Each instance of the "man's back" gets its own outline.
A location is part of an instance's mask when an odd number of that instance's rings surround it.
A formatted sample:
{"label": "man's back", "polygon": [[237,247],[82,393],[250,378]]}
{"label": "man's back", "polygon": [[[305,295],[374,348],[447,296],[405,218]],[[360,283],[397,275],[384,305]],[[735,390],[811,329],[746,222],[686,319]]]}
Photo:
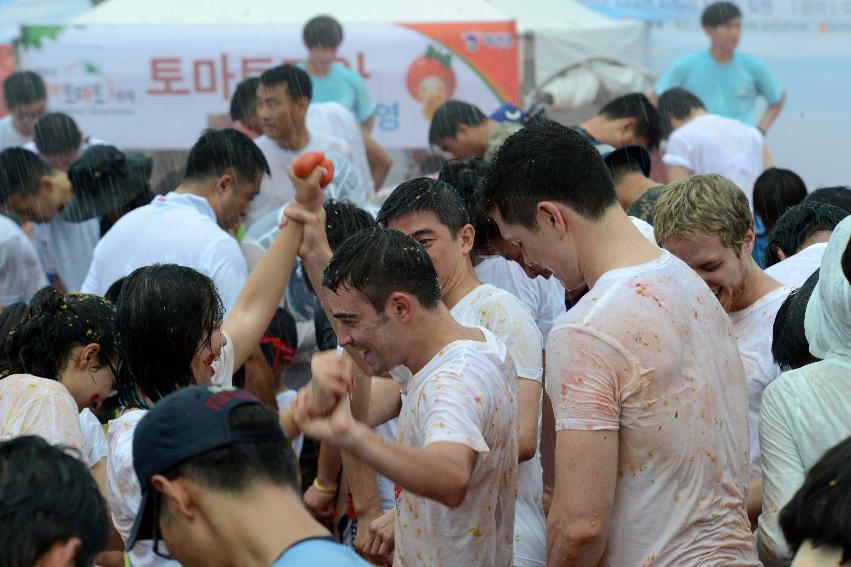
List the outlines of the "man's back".
{"label": "man's back", "polygon": [[705,284],[683,263],[666,252],[659,259],[642,265],[610,271],[553,327],[547,345],[547,368],[561,377],[546,384],[553,403],[557,430],[611,430],[619,433],[617,487],[609,523],[608,543],[601,565],[632,565],[644,562],[656,565],[758,565],[745,508],[748,457],[747,390],[742,366],[729,319]]}
{"label": "man's back", "polygon": [[711,114],[697,116],[674,131],[669,138],[666,153],[663,160],[667,165],[684,167],[696,175],[715,173],[722,175],[735,183],[747,196],[752,208],[753,185],[764,169],[764,139],[757,129],[735,120]]}
{"label": "man's back", "polygon": [[172,192],[164,196],[158,196],[150,204],[132,211],[120,219],[96,246],[92,263],[83,288],[84,292],[104,294],[113,282],[140,267],[158,263],[172,263],[193,268],[211,278],[218,288],[226,311],[232,307],[247,277],[247,267],[236,240],[218,226],[215,216],[206,199],[192,194],[181,194]]}

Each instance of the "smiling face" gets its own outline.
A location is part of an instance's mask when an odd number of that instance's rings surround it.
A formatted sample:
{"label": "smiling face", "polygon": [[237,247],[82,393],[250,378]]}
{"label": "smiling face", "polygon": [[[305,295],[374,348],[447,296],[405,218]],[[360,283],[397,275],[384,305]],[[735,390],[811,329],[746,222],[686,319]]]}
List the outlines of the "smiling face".
{"label": "smiling face", "polygon": [[197,384],[209,384],[215,373],[212,364],[220,358],[222,350],[227,343],[226,339],[220,328],[216,328],[212,334],[210,340],[201,344],[192,359],[190,368]]}
{"label": "smiling face", "polygon": [[747,275],[754,238],[753,230],[749,229],[745,236],[742,248],[737,250],[723,243],[719,235],[690,234],[671,237],[663,243],[663,247],[678,257],[691,267],[706,283],[727,312],[733,312],[741,308],[737,303],[743,292],[747,282]]}
{"label": "smiling face", "polygon": [[[339,346],[348,346],[359,352],[374,375],[381,375],[404,363],[403,351],[400,347],[399,333],[392,316],[392,310],[387,306],[382,313],[378,313],[362,293],[341,286],[337,291],[327,293],[326,298],[335,323],[334,328],[337,335]],[[392,301],[388,298],[388,305]]]}

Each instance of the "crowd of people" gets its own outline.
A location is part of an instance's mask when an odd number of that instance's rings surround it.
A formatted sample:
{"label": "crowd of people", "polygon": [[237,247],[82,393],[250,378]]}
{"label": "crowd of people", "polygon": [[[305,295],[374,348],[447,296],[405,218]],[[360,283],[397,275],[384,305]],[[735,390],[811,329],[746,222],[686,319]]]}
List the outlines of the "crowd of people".
{"label": "crowd of people", "polygon": [[[0,518],[0,564],[102,567],[448,565],[495,567],[758,565],[851,565],[851,189],[842,185],[809,190],[795,172],[773,166],[766,136],[787,95],[762,62],[737,50],[743,15],[736,5],[717,1],[702,13],[710,49],[684,57],[663,74],[654,93],[628,93],[610,100],[588,121],[567,127],[536,113],[487,113],[468,101],[448,100],[437,108],[423,140],[445,156],[440,167],[381,192],[393,161],[371,135],[375,109],[362,77],[335,60],[344,30],[331,16],[318,16],[304,25],[305,62],[275,66],[237,85],[230,107],[233,128],[204,130],[191,148],[179,181],[159,192],[151,187],[153,161],[84,134],[70,115],[50,111],[43,78],[28,69],[15,72],[2,85],[10,115],[0,120]],[[331,165],[299,173],[294,162],[308,152],[324,152]],[[758,123],[752,111],[758,95],[769,105]]]}

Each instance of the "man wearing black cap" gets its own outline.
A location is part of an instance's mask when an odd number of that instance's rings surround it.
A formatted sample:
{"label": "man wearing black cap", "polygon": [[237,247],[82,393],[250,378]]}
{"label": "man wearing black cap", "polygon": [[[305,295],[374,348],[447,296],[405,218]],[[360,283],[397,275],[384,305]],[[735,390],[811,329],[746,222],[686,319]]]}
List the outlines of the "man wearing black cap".
{"label": "man wearing black cap", "polygon": [[651,170],[651,161],[649,153],[644,147],[637,145],[630,145],[602,154],[612,176],[619,203],[629,216],[641,219],[652,225],[655,203],[662,191],[662,185],[649,178]]}
{"label": "man wearing black cap", "polygon": [[169,553],[184,566],[288,567],[298,565],[356,567],[368,565],[350,550],[333,540],[327,530],[315,521],[301,504],[296,459],[275,412],[265,407],[250,393],[232,388],[206,385],[182,389],[162,399],[137,425],[133,442],[134,467],[142,489],[142,501],[127,545],[128,551],[140,540],[153,540],[155,553]]}

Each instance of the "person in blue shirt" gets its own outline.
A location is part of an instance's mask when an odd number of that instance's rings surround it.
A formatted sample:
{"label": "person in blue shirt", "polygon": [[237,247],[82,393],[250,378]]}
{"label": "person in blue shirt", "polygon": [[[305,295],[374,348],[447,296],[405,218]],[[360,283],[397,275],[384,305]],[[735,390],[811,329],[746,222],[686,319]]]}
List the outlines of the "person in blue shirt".
{"label": "person in blue shirt", "polygon": [[[711,42],[710,49],[681,57],[670,66],[656,84],[656,93],[660,94],[675,87],[685,88],[703,101],[710,113],[737,119],[756,127],[765,134],[777,118],[785,101],[784,89],[761,60],[736,50],[741,35],[742,13],[734,3],[721,1],[708,5],[702,14],[701,23]],[[754,107],[759,95],[766,99],[768,107],[759,122],[755,122]]]}

